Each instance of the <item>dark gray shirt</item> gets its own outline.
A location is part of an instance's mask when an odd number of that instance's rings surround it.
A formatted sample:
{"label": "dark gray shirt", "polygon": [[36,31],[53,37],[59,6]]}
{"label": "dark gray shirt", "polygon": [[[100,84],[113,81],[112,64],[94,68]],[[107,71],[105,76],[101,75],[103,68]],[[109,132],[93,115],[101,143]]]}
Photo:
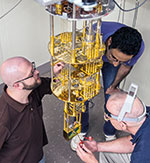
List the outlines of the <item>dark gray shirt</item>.
{"label": "dark gray shirt", "polygon": [[135,146],[131,156],[131,163],[150,163],[150,116],[148,116],[140,128],[135,135],[132,135],[132,138],[134,139],[131,140],[134,145],[135,143]]}
{"label": "dark gray shirt", "polygon": [[48,143],[46,134],[43,121],[42,118],[43,113],[41,100],[45,94],[52,94],[52,92],[50,88],[50,85],[51,79],[47,78],[41,78],[42,82],[40,86],[31,92],[31,93],[28,98],[29,98],[29,103],[27,104],[22,104],[16,101],[9,96],[6,92],[7,86],[4,87],[4,91],[1,97],[0,98],[0,163],[37,163],[42,159],[43,155],[43,146],[47,144]]}

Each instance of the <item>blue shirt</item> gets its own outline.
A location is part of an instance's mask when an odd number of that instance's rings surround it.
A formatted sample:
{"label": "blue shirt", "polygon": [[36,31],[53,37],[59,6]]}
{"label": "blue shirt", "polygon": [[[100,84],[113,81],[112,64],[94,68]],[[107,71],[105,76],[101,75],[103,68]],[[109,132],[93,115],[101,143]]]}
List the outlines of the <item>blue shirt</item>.
{"label": "blue shirt", "polygon": [[132,135],[133,140],[132,138],[131,142],[136,145],[135,146],[135,147],[132,153],[131,158],[131,163],[150,163],[150,116],[148,116],[140,128],[135,135]]}
{"label": "blue shirt", "polygon": [[[116,22],[107,22],[103,21],[102,23],[101,30],[102,34],[103,32],[103,40],[105,43],[107,39],[112,35],[119,29],[126,26],[126,25]],[[133,66],[137,61],[139,59],[143,52],[145,47],[144,45],[144,41],[142,39],[141,47],[137,55],[131,58],[129,61],[125,62],[125,64],[129,66]],[[105,54],[102,59],[103,59],[104,62],[109,62]],[[96,28],[96,24],[95,23],[94,28]]]}

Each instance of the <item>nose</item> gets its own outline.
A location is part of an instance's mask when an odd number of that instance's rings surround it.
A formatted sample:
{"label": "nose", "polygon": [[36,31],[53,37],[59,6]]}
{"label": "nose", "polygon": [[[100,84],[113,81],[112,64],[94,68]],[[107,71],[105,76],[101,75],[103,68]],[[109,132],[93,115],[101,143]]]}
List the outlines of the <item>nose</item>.
{"label": "nose", "polygon": [[119,62],[113,62],[114,67],[117,67],[119,64]]}
{"label": "nose", "polygon": [[33,73],[34,77],[36,75],[39,75],[39,72],[36,68],[35,71]]}

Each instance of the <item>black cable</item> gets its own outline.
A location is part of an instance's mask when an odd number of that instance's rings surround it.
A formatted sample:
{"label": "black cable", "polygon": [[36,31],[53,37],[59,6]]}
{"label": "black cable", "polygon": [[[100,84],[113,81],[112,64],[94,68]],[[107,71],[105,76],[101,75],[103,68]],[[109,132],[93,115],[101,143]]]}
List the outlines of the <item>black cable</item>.
{"label": "black cable", "polygon": [[140,4],[136,7],[135,8],[127,9],[127,10],[120,7],[118,3],[114,0],[113,0],[115,4],[116,4],[118,8],[124,12],[129,12],[135,10],[143,5],[147,0],[145,0]]}
{"label": "black cable", "polygon": [[1,19],[4,17],[8,14],[20,4],[22,0],[19,0],[14,6],[5,13],[4,14],[0,16],[0,20]]}

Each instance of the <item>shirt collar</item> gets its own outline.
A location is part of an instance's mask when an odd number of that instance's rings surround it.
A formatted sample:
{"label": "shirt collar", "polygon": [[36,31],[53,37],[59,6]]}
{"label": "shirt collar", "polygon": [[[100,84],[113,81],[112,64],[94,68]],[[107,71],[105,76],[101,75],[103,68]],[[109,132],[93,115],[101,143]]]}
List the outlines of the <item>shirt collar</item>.
{"label": "shirt collar", "polygon": [[15,110],[19,112],[22,112],[28,104],[23,104],[18,102],[9,96],[6,91],[7,87],[7,85],[5,85],[4,88],[2,95],[2,96],[9,105]]}

